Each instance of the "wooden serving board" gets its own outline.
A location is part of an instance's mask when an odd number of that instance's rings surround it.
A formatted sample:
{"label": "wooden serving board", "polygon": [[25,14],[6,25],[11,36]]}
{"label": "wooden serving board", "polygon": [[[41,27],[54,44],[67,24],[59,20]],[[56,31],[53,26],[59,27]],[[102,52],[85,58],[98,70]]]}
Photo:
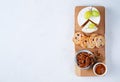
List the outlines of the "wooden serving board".
{"label": "wooden serving board", "polygon": [[[100,13],[101,18],[100,23],[98,26],[98,30],[95,32],[93,32],[104,36],[105,38],[105,8],[102,6],[92,6],[98,9]],[[99,61],[105,63],[105,46],[98,48],[88,49],[90,48],[83,48],[79,46],[75,45],[75,52],[80,51],[78,50],[86,49],[92,51],[95,55],[97,51],[99,54],[100,52],[101,57],[102,55],[102,60]],[[95,76],[92,70],[92,68],[88,70],[81,70],[75,63],[75,69],[76,75],[81,76]],[[85,7],[88,7],[86,6],[77,6],[75,9],[75,16],[74,14],[75,22],[75,31],[73,32],[77,32],[81,31],[81,28],[78,23],[77,18],[78,14],[81,10],[82,9]],[[88,37],[90,34],[87,34]]]}

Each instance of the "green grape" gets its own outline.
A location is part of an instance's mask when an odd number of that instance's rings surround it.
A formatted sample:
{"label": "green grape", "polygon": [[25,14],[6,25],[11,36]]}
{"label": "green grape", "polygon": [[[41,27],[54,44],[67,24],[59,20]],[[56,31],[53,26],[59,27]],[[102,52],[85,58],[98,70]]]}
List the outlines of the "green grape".
{"label": "green grape", "polygon": [[97,17],[100,15],[98,11],[94,10],[92,12],[92,16]]}
{"label": "green grape", "polygon": [[84,17],[85,19],[89,19],[92,15],[91,11],[87,11],[86,13],[85,11]]}
{"label": "green grape", "polygon": [[93,29],[95,26],[95,24],[91,23],[90,23],[88,27],[91,29]]}

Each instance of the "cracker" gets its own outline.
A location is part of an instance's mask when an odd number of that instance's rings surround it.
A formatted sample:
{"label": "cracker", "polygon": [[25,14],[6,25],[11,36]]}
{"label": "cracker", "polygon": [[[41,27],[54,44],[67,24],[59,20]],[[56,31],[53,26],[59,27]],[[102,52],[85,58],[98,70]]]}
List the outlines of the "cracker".
{"label": "cracker", "polygon": [[81,36],[82,38],[84,36],[84,34],[80,32],[77,32],[74,34],[73,41],[76,45],[80,45]]}
{"label": "cracker", "polygon": [[87,48],[87,47],[89,43],[88,44],[89,37],[85,36],[81,38],[80,43],[81,47],[83,48]]}
{"label": "cracker", "polygon": [[98,34],[91,34],[91,36],[89,38],[89,43],[88,48],[94,48],[96,46],[95,41],[96,40],[94,40],[97,35]]}
{"label": "cracker", "polygon": [[105,38],[101,35],[97,35],[99,36],[96,36],[94,40],[95,40],[95,43],[97,48],[101,47],[105,45]]}

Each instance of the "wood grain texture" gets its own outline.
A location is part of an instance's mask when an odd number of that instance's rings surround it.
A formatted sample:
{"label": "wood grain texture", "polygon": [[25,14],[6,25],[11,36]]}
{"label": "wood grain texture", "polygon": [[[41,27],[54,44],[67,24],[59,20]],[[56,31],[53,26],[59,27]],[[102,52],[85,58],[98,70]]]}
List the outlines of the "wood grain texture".
{"label": "wood grain texture", "polygon": [[[98,30],[95,32],[93,32],[104,36],[105,38],[105,8],[102,6],[92,6],[98,9],[100,13],[101,18],[100,23],[98,26]],[[104,58],[104,60],[100,62],[106,63],[105,62],[105,46],[98,48],[88,49],[90,48],[83,48],[79,46],[75,45],[75,52],[80,51],[78,50],[86,49],[92,51],[94,54],[97,50],[100,54],[101,52],[101,54]],[[81,76],[95,76],[92,70],[92,68],[88,70],[81,70],[76,64],[75,66],[75,71],[76,75]],[[78,14],[82,8],[83,10],[83,8],[87,6],[77,6],[75,9],[75,16],[74,14],[75,22],[75,31],[73,32],[77,32],[81,31],[81,28],[78,23],[77,18]],[[88,36],[90,36],[90,34],[85,34]]]}

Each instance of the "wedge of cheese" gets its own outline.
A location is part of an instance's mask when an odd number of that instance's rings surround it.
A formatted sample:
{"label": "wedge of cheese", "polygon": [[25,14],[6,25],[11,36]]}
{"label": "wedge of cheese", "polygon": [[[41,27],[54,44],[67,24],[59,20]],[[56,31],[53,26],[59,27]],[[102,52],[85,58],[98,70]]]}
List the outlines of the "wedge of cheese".
{"label": "wedge of cheese", "polygon": [[88,22],[87,23],[82,29],[83,32],[86,33],[90,33],[94,32],[98,30],[98,28],[95,24],[90,21]]}

